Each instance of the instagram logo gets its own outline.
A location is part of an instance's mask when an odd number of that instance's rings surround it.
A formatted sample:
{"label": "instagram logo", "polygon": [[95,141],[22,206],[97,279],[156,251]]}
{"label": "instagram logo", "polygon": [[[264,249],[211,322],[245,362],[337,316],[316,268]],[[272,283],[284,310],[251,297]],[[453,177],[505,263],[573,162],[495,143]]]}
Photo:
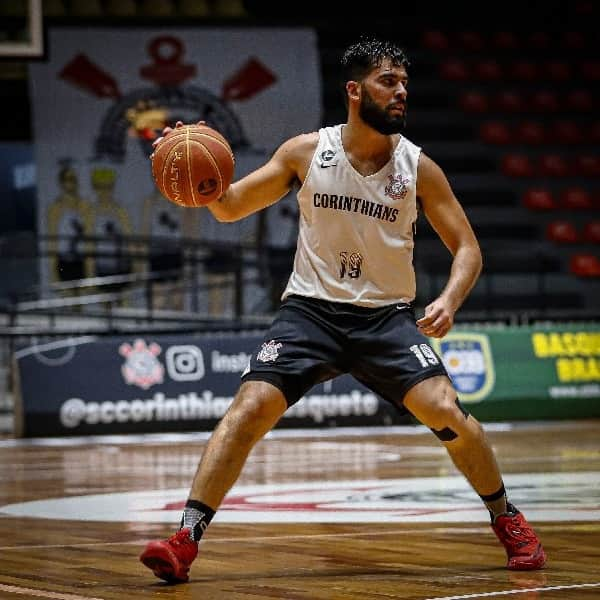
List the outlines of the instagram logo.
{"label": "instagram logo", "polygon": [[165,353],[165,358],[167,371],[171,379],[175,381],[194,381],[202,379],[205,374],[205,369],[202,351],[197,346],[191,345],[170,346]]}

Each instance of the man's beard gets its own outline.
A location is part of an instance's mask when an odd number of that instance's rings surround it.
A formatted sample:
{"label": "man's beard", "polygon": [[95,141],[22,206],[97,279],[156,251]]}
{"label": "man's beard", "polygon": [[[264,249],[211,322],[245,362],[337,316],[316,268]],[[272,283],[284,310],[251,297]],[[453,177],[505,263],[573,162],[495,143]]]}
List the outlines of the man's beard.
{"label": "man's beard", "polygon": [[406,102],[404,102],[404,113],[393,116],[377,105],[367,91],[363,89],[363,94],[359,109],[359,115],[365,123],[378,132],[384,135],[388,135],[400,133],[406,128]]}

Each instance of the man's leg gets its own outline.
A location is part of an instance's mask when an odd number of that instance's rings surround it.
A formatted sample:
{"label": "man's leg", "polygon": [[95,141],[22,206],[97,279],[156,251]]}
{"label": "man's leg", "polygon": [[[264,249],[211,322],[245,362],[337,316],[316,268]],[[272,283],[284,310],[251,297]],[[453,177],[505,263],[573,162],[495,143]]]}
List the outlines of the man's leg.
{"label": "man's leg", "polygon": [[193,481],[189,497],[202,502],[217,510],[226,494],[236,481],[252,448],[264,435],[274,427],[287,409],[287,404],[282,392],[270,383],[259,381],[249,381],[242,384],[234,401],[214,431],[203,454]]}
{"label": "man's leg", "polygon": [[467,419],[456,403],[457,395],[448,379],[444,376],[437,376],[425,380],[412,387],[405,396],[403,404],[420,422],[435,431],[440,432],[447,430],[447,437],[455,437],[446,441],[442,440],[455,465],[465,476],[479,495],[492,495],[502,487],[502,478],[493,452],[479,422],[471,414]]}
{"label": "man's leg", "polygon": [[180,530],[168,540],[150,542],[139,558],[158,577],[170,582],[187,581],[190,566],[197,554],[198,542],[225,496],[237,479],[254,445],[269,431],[274,427],[287,408],[287,403],[281,391],[271,384],[260,381],[249,381],[242,384],[232,404],[215,429],[204,451],[192,484],[188,500],[185,507]]}
{"label": "man's leg", "polygon": [[431,428],[444,445],[457,468],[463,473],[473,488],[480,496],[490,511],[494,531],[505,547],[509,560],[507,568],[525,570],[541,568],[545,562],[545,554],[537,537],[520,512],[507,502],[501,474],[493,451],[479,422],[458,404],[456,392],[446,376],[436,376],[425,380],[412,387],[405,396],[403,404],[420,422]]}

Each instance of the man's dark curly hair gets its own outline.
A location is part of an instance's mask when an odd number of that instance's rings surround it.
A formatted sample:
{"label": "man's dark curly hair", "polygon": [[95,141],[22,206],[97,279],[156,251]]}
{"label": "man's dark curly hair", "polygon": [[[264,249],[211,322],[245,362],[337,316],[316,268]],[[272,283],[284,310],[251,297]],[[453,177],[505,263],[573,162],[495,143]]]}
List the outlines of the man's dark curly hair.
{"label": "man's dark curly hair", "polygon": [[409,67],[410,63],[404,51],[394,42],[373,37],[364,36],[347,48],[344,53],[341,60],[341,82],[344,93],[344,98],[347,104],[347,98],[345,90],[346,81],[360,81],[365,78],[372,69],[378,67],[385,59],[389,59],[394,66],[400,66]]}

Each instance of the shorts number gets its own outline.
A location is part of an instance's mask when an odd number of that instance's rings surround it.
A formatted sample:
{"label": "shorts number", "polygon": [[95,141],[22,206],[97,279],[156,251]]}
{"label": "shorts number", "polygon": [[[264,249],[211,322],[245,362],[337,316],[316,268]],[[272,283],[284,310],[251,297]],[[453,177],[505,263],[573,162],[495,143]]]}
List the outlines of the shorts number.
{"label": "shorts number", "polygon": [[356,278],[360,277],[363,258],[361,254],[357,252],[350,253],[346,252],[340,252],[340,278],[344,278],[346,275],[351,278]]}
{"label": "shorts number", "polygon": [[431,365],[435,365],[439,364],[439,360],[431,348],[426,344],[423,343],[419,345],[414,345],[409,348],[414,354],[420,363],[422,367],[427,367]]}

